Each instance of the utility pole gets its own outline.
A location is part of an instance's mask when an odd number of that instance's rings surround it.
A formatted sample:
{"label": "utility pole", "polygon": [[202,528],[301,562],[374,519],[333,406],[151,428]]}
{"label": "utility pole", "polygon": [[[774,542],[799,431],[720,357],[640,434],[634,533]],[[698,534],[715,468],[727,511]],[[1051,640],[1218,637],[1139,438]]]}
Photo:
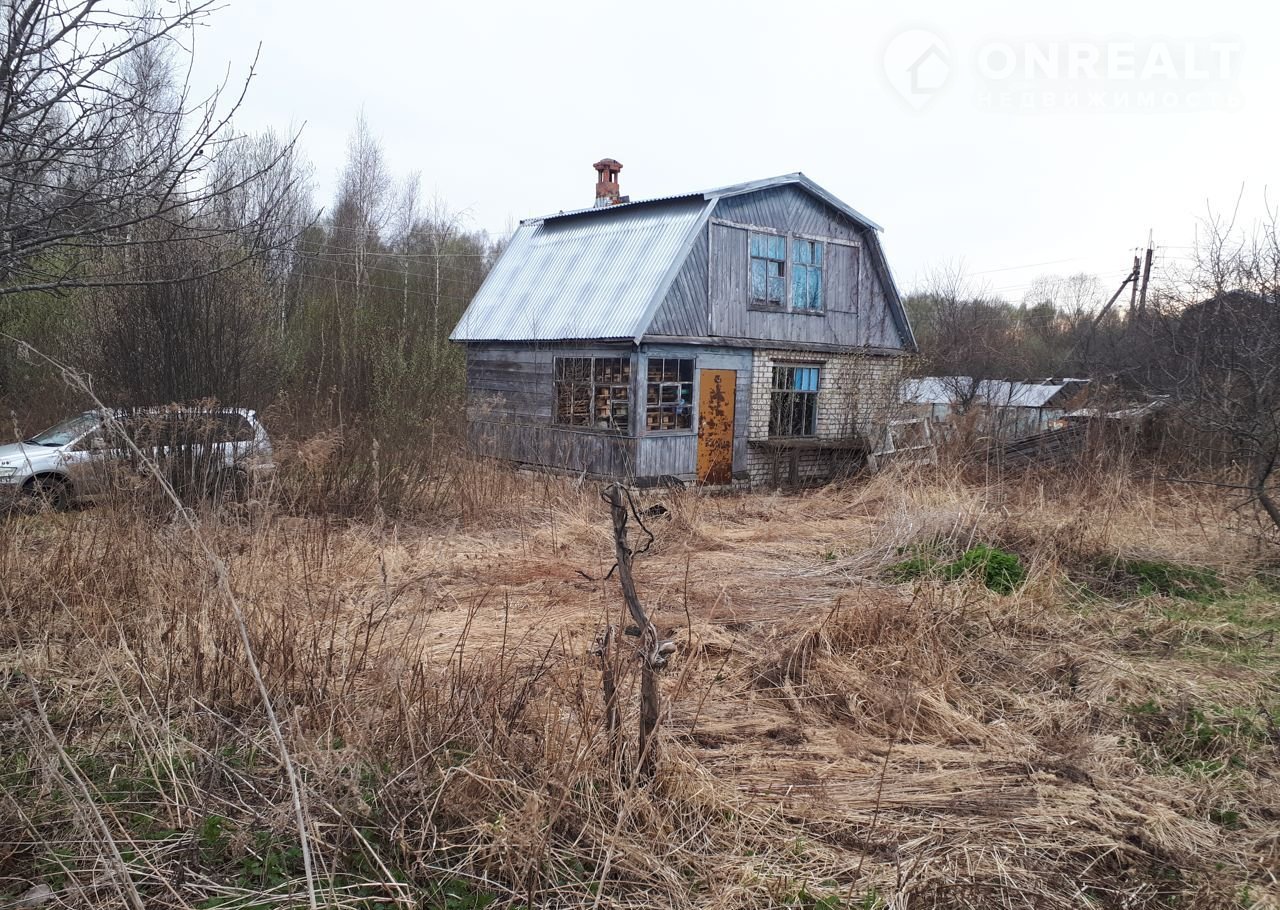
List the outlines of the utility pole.
{"label": "utility pole", "polygon": [[[1149,235],[1148,244],[1145,255],[1145,263],[1143,269],[1139,299],[1139,313],[1145,315],[1145,307],[1149,280],[1152,268],[1154,251],[1153,230],[1149,230]],[[1136,272],[1137,261],[1135,257],[1135,276]]]}
{"label": "utility pole", "polygon": [[1131,291],[1131,299],[1128,317],[1131,321],[1136,311],[1138,288],[1138,282],[1137,277],[1139,273],[1140,265],[1139,255],[1135,252],[1133,259],[1133,265],[1131,273],[1132,282]]}
{"label": "utility pole", "polygon": [[1083,361],[1087,361],[1091,344],[1097,328],[1128,285],[1133,284],[1135,287],[1139,279],[1139,258],[1135,256],[1132,270],[1123,280],[1112,296],[1098,312],[1090,322],[1087,334],[1083,338],[1076,341],[1063,358],[1064,365],[1080,346],[1083,340],[1084,346],[1081,356]]}

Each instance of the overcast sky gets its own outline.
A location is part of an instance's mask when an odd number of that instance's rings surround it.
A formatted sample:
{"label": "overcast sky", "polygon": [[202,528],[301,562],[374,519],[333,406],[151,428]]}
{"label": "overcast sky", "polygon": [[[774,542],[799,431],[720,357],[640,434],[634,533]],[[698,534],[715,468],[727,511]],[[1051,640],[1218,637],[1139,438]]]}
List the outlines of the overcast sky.
{"label": "overcast sky", "polygon": [[227,67],[244,69],[261,42],[259,73],[237,125],[246,130],[302,128],[302,145],[315,167],[317,204],[328,205],[353,123],[362,109],[397,172],[420,171],[426,192],[465,212],[471,226],[499,233],[521,218],[591,204],[596,160],[607,155],[623,162],[622,189],[634,199],[690,191],[800,170],[882,225],[892,268],[904,288],[916,287],[939,264],[962,262],[968,273],[1014,301],[1038,274],[1089,271],[1115,284],[1151,228],[1168,266],[1186,256],[1207,205],[1230,212],[1244,187],[1244,220],[1257,219],[1280,177],[1280,53],[1280,4],[1253,2],[1026,2],[844,3],[668,2],[409,3],[384,0],[232,0],[197,37],[198,76],[207,83]]}

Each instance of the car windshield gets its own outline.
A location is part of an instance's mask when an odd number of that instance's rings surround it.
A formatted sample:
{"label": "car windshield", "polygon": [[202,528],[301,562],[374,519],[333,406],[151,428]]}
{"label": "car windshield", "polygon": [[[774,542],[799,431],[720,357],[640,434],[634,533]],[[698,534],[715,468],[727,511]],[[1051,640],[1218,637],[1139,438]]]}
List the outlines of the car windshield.
{"label": "car windshield", "polygon": [[63,421],[51,428],[25,441],[30,444],[52,447],[61,447],[74,441],[87,432],[91,431],[99,425],[99,418],[93,414],[82,414]]}

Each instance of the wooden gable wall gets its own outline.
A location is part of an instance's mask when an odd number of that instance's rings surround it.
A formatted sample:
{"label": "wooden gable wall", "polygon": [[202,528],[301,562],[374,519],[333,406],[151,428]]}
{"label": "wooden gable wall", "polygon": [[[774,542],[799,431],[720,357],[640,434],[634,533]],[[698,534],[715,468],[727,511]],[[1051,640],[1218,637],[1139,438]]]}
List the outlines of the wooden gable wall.
{"label": "wooden gable wall", "polygon": [[[904,348],[904,339],[889,308],[885,269],[873,233],[800,188],[791,184],[720,200],[652,320],[647,335],[664,337],[721,338],[734,342],[795,343],[897,350]],[[827,244],[824,274],[824,315],[754,310],[748,307],[748,225],[836,241]]]}

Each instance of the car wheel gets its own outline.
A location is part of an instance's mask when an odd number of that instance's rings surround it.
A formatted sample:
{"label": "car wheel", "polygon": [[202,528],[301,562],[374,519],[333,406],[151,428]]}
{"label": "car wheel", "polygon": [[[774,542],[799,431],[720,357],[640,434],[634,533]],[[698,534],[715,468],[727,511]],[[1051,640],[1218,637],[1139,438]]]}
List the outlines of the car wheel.
{"label": "car wheel", "polygon": [[25,485],[24,491],[35,500],[46,504],[55,511],[64,511],[69,508],[71,501],[71,492],[69,484],[65,479],[54,476],[35,477]]}

